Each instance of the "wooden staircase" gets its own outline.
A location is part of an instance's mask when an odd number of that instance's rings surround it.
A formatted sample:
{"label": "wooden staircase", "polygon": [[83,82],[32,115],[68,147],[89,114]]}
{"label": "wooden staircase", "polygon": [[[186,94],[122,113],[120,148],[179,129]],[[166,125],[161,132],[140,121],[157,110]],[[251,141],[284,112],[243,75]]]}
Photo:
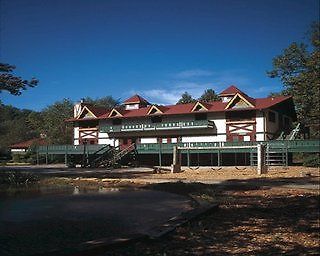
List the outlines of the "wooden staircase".
{"label": "wooden staircase", "polygon": [[[98,166],[95,167],[98,167],[102,166],[105,167],[111,167],[115,165],[117,163],[124,157],[130,153],[134,151],[135,151],[135,144],[133,143],[124,149],[120,151],[115,149],[112,153],[114,153],[109,157],[105,158],[100,161]],[[118,146],[117,148],[119,148]]]}
{"label": "wooden staircase", "polygon": [[[288,164],[288,154],[287,149],[284,144],[279,144],[270,146],[270,144],[267,144],[265,157],[266,157],[265,161],[267,166],[287,166]],[[250,165],[253,166],[257,165],[257,152],[253,150],[250,154]]]}

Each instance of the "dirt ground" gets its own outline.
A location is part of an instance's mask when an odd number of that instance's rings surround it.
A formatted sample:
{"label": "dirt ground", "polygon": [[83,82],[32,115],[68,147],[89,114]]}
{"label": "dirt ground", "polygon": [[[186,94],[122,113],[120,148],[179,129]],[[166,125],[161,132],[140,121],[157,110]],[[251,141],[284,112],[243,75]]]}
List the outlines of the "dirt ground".
{"label": "dirt ground", "polygon": [[[220,203],[219,210],[202,217],[179,228],[172,233],[158,240],[140,242],[135,244],[105,252],[103,256],[112,255],[283,255],[318,255],[320,248],[319,189],[302,189],[298,187],[289,188],[279,184],[278,181],[284,181],[288,184],[296,183],[304,185],[313,184],[319,185],[319,168],[293,167],[287,168],[275,167],[268,170],[268,174],[260,176],[256,174],[254,169],[248,168],[244,169],[228,168],[219,169],[203,168],[196,170],[188,169],[181,173],[172,174],[165,172],[148,176],[149,179],[156,178],[179,179],[192,181],[212,179],[221,181],[220,185],[210,184],[176,182],[144,185],[149,189],[158,189],[180,194],[184,194],[205,200]],[[224,187],[224,182],[228,182],[232,179],[232,183]]]}
{"label": "dirt ground", "polygon": [[313,168],[298,166],[292,166],[288,167],[269,167],[267,173],[267,174],[258,175],[256,169],[252,167],[215,167],[211,168],[209,167],[191,168],[183,167],[181,173],[171,173],[167,171],[163,171],[159,174],[156,174],[152,177],[157,178],[166,178],[173,179],[171,178],[194,180],[224,180],[235,179],[237,180],[242,179],[265,178],[297,178],[301,177],[310,176],[315,178],[319,178],[320,174],[319,168]]}
{"label": "dirt ground", "polygon": [[99,187],[133,187],[170,192],[188,196],[209,202],[219,203],[218,210],[194,220],[159,239],[142,241],[103,252],[98,256],[121,255],[159,255],[163,256],[178,255],[319,255],[320,247],[319,194],[320,168],[296,167],[288,168],[278,167],[269,168],[268,173],[260,176],[256,174],[256,169],[248,167],[229,167],[217,168],[204,167],[197,169],[184,168],[183,172],[173,174],[166,170],[154,171],[150,169],[126,169],[103,172],[95,177],[88,177],[79,175],[66,177],[52,177],[43,179],[41,183],[49,185],[54,184],[69,185],[95,189]]}
{"label": "dirt ground", "polygon": [[207,185],[176,183],[153,185],[155,189],[161,189],[172,192],[202,195],[203,198],[213,198],[220,203],[219,210],[189,223],[159,240],[141,242],[107,252],[101,255],[231,255],[317,255],[320,249],[319,244],[319,190],[292,189],[266,186],[261,187],[236,185],[220,189],[213,185]]}

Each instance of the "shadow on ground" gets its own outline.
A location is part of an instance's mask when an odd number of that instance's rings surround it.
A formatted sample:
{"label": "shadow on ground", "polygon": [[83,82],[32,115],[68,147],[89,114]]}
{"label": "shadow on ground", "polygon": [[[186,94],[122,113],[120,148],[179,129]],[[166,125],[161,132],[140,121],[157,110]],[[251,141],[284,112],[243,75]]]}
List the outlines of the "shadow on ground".
{"label": "shadow on ground", "polygon": [[126,248],[114,250],[102,255],[278,255],[282,254],[291,255],[301,255],[312,254],[316,255],[319,251],[319,195],[317,190],[301,190],[301,188],[282,188],[284,184],[310,185],[310,179],[299,178],[271,179],[251,179],[244,181],[238,180],[226,181],[219,185],[208,185],[196,183],[186,184],[182,182],[150,185],[146,188],[167,191],[182,194],[191,194],[197,196],[211,196],[214,200],[219,199],[221,208],[216,212],[210,214],[179,228],[173,233],[158,241],[141,242]]}

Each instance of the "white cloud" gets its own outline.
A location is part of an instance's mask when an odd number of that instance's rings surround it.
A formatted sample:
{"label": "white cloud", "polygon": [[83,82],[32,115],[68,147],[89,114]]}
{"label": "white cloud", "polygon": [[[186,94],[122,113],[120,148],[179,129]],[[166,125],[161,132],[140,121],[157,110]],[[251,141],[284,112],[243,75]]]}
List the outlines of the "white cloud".
{"label": "white cloud", "polygon": [[[137,88],[129,92],[130,94],[126,94],[128,97],[136,93],[146,98],[149,102],[157,104],[175,104],[179,100],[181,95],[186,91],[195,98],[199,98],[206,89],[213,89],[217,94],[228,87],[228,86],[233,85],[239,86],[239,88],[246,92],[247,87],[253,83],[243,74],[243,71],[238,71],[230,70],[218,72],[214,72],[206,70],[195,69],[193,70],[187,70],[174,75],[175,79],[165,81],[161,81],[154,84]],[[193,76],[193,81],[190,81]],[[250,96],[250,91],[247,92]]]}
{"label": "white cloud", "polygon": [[173,76],[180,79],[183,79],[196,77],[211,76],[215,73],[213,72],[208,70],[196,69],[192,69],[190,70],[185,70],[178,73]]}

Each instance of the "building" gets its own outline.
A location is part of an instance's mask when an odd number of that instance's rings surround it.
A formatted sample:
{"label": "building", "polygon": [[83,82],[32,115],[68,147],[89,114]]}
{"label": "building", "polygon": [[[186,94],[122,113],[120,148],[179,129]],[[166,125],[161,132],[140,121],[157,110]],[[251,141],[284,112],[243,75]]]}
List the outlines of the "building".
{"label": "building", "polygon": [[113,146],[118,146],[122,149],[134,144],[165,144],[203,142],[250,141],[263,141],[276,139],[281,135],[288,134],[292,128],[292,122],[296,120],[296,115],[292,96],[283,96],[260,98],[252,98],[234,86],[230,86],[219,94],[221,100],[207,103],[199,101],[194,103],[173,105],[158,105],[150,103],[139,95],[135,95],[124,101],[122,105],[111,110],[96,107],[82,102],[74,105],[74,117],[66,121],[74,123],[74,145],[85,144],[109,144]]}
{"label": "building", "polygon": [[43,146],[48,144],[45,138],[35,138],[29,140],[20,142],[12,145],[10,145],[10,150],[12,154],[23,154],[27,153],[30,148],[37,146]]}

